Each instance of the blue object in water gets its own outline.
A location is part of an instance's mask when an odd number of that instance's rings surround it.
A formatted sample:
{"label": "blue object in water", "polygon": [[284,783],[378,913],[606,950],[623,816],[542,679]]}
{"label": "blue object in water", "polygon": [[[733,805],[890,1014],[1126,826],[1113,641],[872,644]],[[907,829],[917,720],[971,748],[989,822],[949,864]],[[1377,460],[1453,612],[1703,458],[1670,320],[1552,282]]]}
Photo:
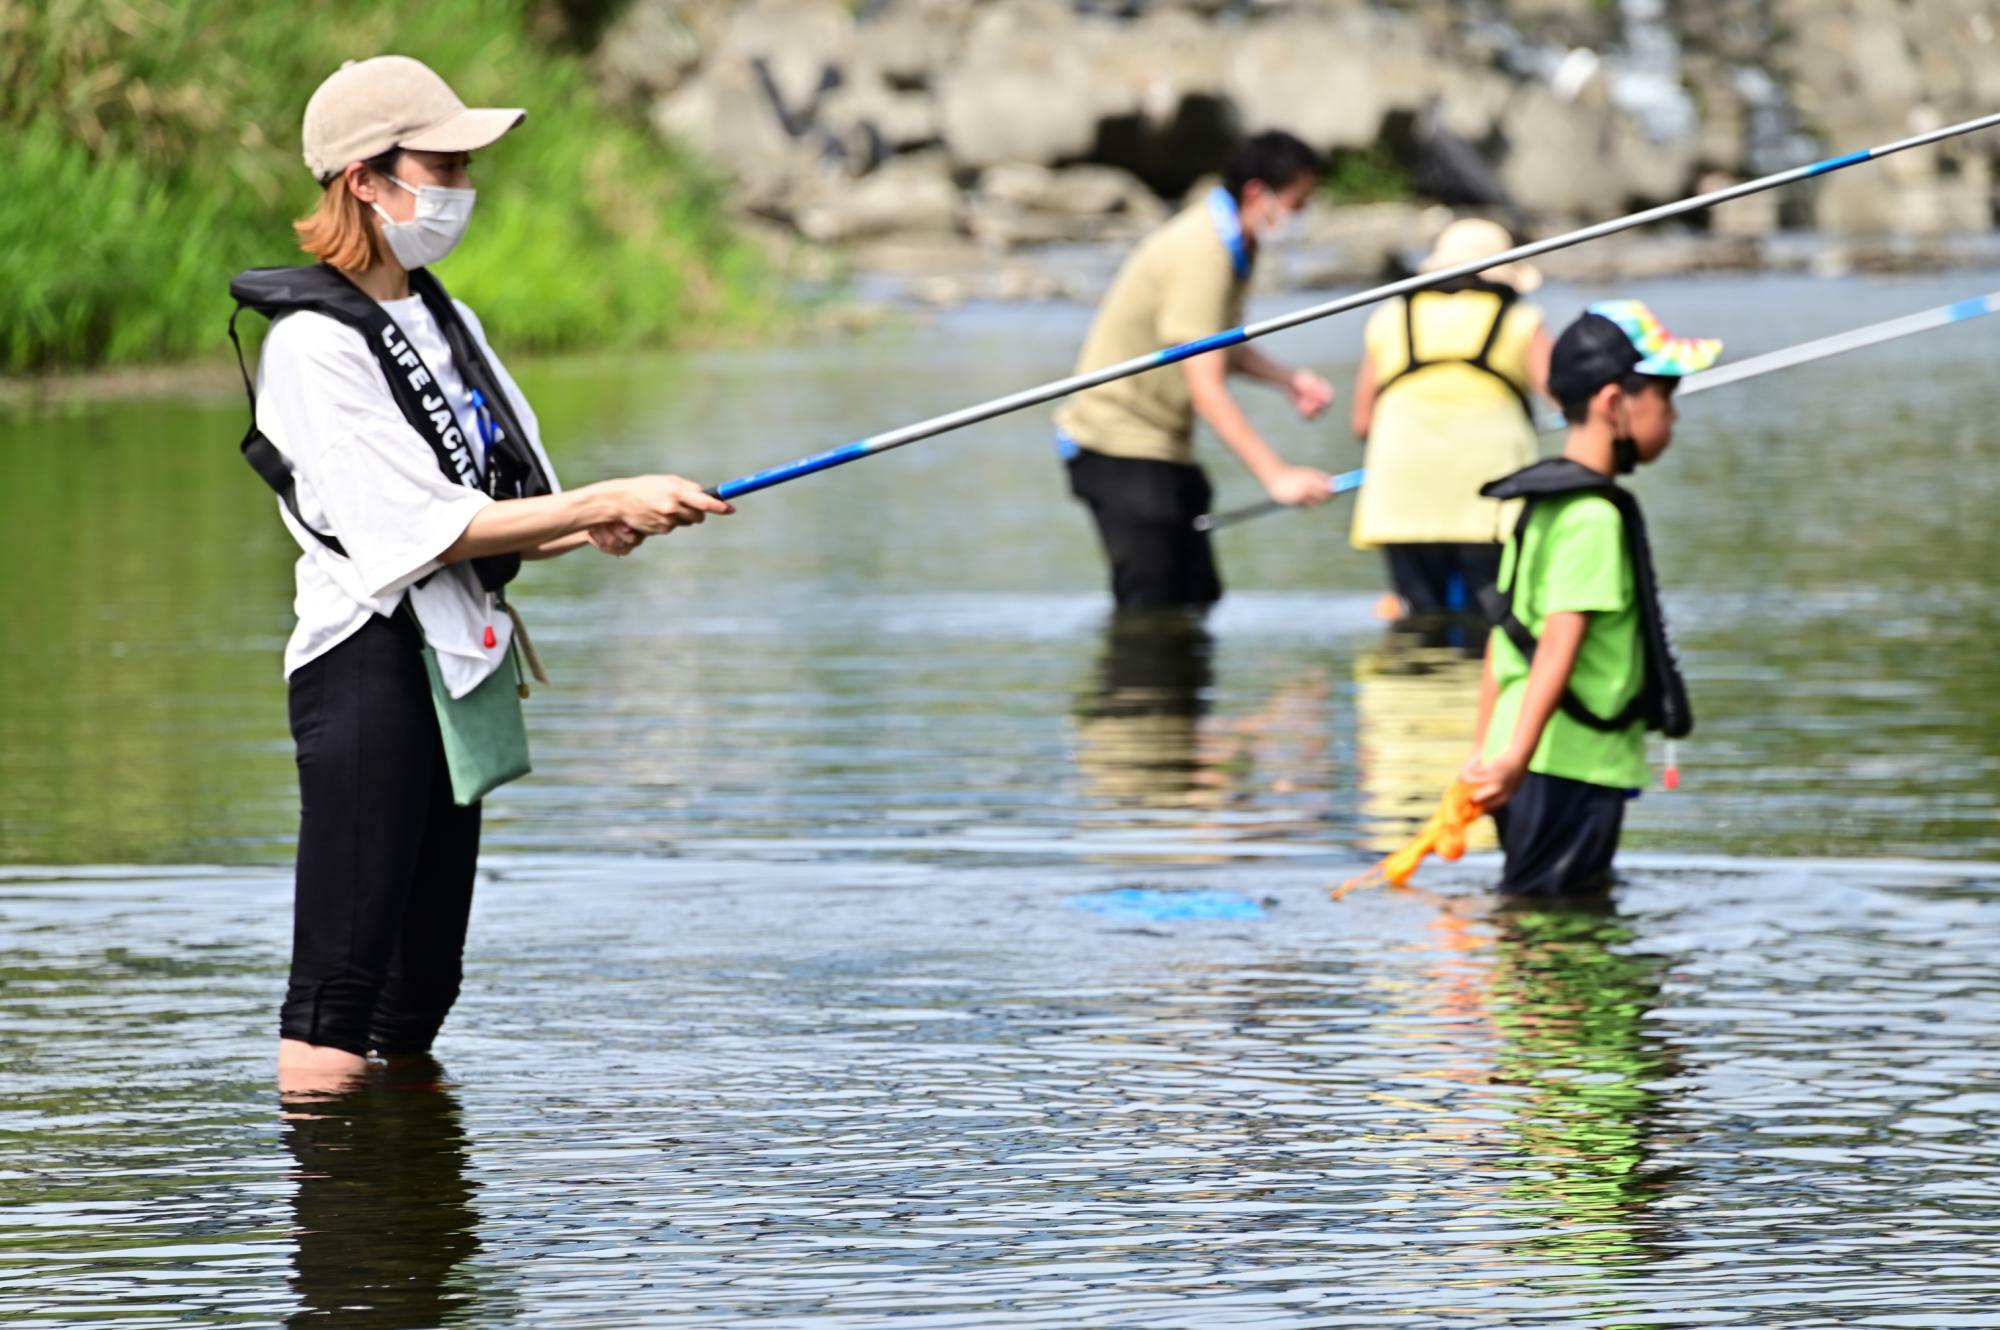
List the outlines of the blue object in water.
{"label": "blue object in water", "polygon": [[1140,888],[1123,888],[1073,897],[1069,903],[1074,907],[1117,918],[1153,921],[1200,919],[1238,920],[1259,919],[1265,915],[1264,907],[1249,897],[1223,891],[1168,891]]}

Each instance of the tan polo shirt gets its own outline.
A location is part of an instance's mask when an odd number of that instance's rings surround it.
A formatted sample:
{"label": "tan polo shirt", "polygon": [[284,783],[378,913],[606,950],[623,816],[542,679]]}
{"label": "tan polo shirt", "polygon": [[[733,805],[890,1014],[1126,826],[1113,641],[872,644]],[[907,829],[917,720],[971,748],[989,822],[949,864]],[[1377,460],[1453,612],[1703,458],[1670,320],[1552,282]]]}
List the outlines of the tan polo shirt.
{"label": "tan polo shirt", "polygon": [[[1075,366],[1082,373],[1242,325],[1248,282],[1238,277],[1205,198],[1179,213],[1142,242],[1124,264],[1099,309]],[[1170,365],[1079,393],[1063,404],[1054,416],[1058,429],[1084,449],[1108,456],[1192,464],[1194,411],[1182,365]]]}

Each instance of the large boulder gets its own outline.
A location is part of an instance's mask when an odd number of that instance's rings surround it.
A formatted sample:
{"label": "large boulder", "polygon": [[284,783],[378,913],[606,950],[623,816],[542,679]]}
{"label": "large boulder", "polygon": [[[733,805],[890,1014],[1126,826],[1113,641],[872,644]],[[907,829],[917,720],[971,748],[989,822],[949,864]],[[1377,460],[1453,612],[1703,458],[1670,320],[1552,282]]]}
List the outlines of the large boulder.
{"label": "large boulder", "polygon": [[756,189],[767,189],[797,173],[802,163],[844,156],[844,145],[819,130],[818,119],[823,102],[847,81],[854,54],[854,23],[846,9],[832,0],[755,0],[731,12],[708,53],[700,74],[655,103],[652,118],[657,129],[696,148],[732,177]]}
{"label": "large boulder", "polygon": [[804,238],[820,243],[841,243],[886,236],[947,236],[957,231],[960,197],[942,154],[931,152],[899,156],[877,171],[859,179],[821,175],[805,187],[793,213],[793,223]]}
{"label": "large boulder", "polygon": [[1083,165],[1054,169],[1023,163],[992,168],[981,176],[978,190],[983,197],[1025,210],[1077,217],[1128,214],[1150,223],[1163,220],[1166,206],[1134,176],[1116,168],[1094,165]]}
{"label": "large boulder", "polygon": [[943,71],[959,57],[974,10],[970,0],[890,0],[872,10],[859,26],[858,37],[863,57],[875,73],[893,88],[906,92],[935,88]]}
{"label": "large boulder", "polygon": [[1055,169],[1027,163],[1017,163],[991,168],[980,176],[978,191],[967,201],[966,224],[972,235],[987,247],[1001,251],[1037,244],[1089,241],[1136,234],[1164,219],[1165,205],[1137,178],[1117,168],[1089,164]]}
{"label": "large boulder", "polygon": [[821,100],[816,123],[818,127],[847,146],[847,158],[862,166],[873,165],[884,156],[935,144],[939,137],[939,122],[935,100],[925,93],[897,90],[869,72],[851,78]]}
{"label": "large boulder", "polygon": [[671,0],[634,0],[607,29],[592,56],[592,69],[601,90],[611,99],[624,102],[649,102],[673,92],[698,68],[703,56],[703,41],[684,4]]}
{"label": "large boulder", "polygon": [[1444,85],[1440,67],[1425,53],[1412,25],[1388,16],[1357,15],[1340,18],[1282,17],[1251,26],[1231,56],[1225,83],[1246,134],[1281,128],[1297,135],[1320,151],[1367,148],[1377,142],[1392,112],[1416,112]]}
{"label": "large boulder", "polygon": [[1132,24],[1090,26],[1092,59],[1098,81],[1099,118],[1091,159],[1132,172],[1161,194],[1178,195],[1203,173],[1219,169],[1239,135],[1238,115],[1227,90],[1228,55],[1233,44],[1229,32],[1184,11],[1150,13]]}
{"label": "large boulder", "polygon": [[1890,156],[1861,171],[1838,172],[1820,181],[1814,198],[1814,223],[1820,231],[1833,234],[1939,236],[1986,231],[1992,225],[1994,189],[1992,162],[1980,149],[1963,145]]}
{"label": "large boulder", "polygon": [[795,139],[772,111],[768,94],[749,66],[740,62],[717,62],[653,106],[651,120],[659,135],[692,147],[737,184],[739,200],[754,206],[757,200],[782,191],[795,176],[812,168],[817,159],[812,150]]}
{"label": "large boulder", "polygon": [[1614,113],[1606,106],[1563,99],[1547,89],[1530,87],[1517,94],[1502,117],[1501,132],[1507,145],[1500,166],[1501,179],[1511,200],[1529,211],[1576,216],[1600,216],[1615,213],[1626,198],[1626,188],[1613,153]]}
{"label": "large boulder", "polygon": [[1094,143],[1099,115],[1099,82],[1078,21],[1068,7],[1051,0],[1021,0],[988,8],[975,21],[958,62],[943,74],[939,108],[942,139],[954,162],[963,169],[976,170],[1011,162],[1055,163],[1083,158]]}

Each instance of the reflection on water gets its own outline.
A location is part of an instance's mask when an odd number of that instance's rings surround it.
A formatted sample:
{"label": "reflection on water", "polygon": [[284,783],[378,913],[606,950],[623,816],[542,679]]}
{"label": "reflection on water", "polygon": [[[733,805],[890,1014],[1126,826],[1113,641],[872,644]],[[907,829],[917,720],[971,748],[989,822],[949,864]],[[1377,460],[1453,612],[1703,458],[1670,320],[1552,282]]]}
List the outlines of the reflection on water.
{"label": "reflection on water", "polygon": [[[1364,848],[1386,854],[1400,848],[1435,811],[1440,798],[1470,753],[1483,661],[1483,637],[1475,643],[1463,624],[1450,624],[1433,633],[1394,631],[1381,647],[1356,654],[1354,712],[1357,735],[1354,778],[1363,809]],[[1491,849],[1498,843],[1490,821],[1481,819],[1471,830],[1467,842],[1471,849]]]}
{"label": "reflection on water", "polygon": [[[1325,869],[1279,862],[1165,865],[729,862],[611,856],[500,860],[482,890],[466,997],[443,1039],[456,1091],[377,1089],[312,1122],[273,1120],[268,1005],[280,981],[286,882],[266,873],[13,879],[0,903],[0,1030],[9,1095],[0,1111],[0,1320],[114,1326],[273,1324],[295,1315],[361,1324],[783,1326],[1518,1324],[1978,1324],[2000,1271],[1990,1240],[2000,1140],[2000,872],[1886,865],[1630,863],[1616,914],[1494,909],[1475,866],[1445,866],[1421,892],[1368,892],[1330,906]],[[1158,888],[1227,891],[1266,902],[1262,918],[1131,923],[1070,904],[1140,875]]]}
{"label": "reflection on water", "polygon": [[467,1177],[467,1145],[455,1096],[436,1081],[436,1068],[378,1071],[354,1089],[335,1095],[302,1096],[287,1102],[283,1126],[285,1147],[295,1161],[293,1202],[296,1242],[292,1286],[301,1305],[286,1324],[377,1330],[419,1330],[453,1321],[488,1324],[500,1310],[482,1298],[476,1276],[462,1267],[480,1251],[474,1187]]}
{"label": "reflection on water", "polygon": [[1226,774],[1202,762],[1200,721],[1210,708],[1209,689],[1213,679],[1213,639],[1199,617],[1170,614],[1113,614],[1108,623],[1092,686],[1075,704],[1076,760],[1091,796],[1114,806],[1183,808],[1216,803],[1228,795]]}
{"label": "reflection on water", "polygon": [[1521,905],[1495,912],[1490,1017],[1503,1039],[1494,1078],[1521,1091],[1512,1127],[1517,1141],[1507,1163],[1521,1178],[1509,1191],[1540,1214],[1543,1230],[1528,1246],[1534,1255],[1557,1261],[1616,1269],[1664,1253],[1646,1242],[1655,1229],[1646,1207],[1665,1192],[1668,1176],[1648,1166],[1661,1097],[1653,1087],[1674,1071],[1670,1051],[1646,1025],[1647,1012],[1660,1004],[1662,964],[1657,957],[1631,951],[1637,934],[1608,902],[1560,907]]}
{"label": "reflection on water", "polygon": [[1201,617],[1171,612],[1110,615],[1088,687],[1074,702],[1074,758],[1087,798],[1108,813],[1093,820],[1100,826],[1119,826],[1122,811],[1132,825],[1189,832],[1204,838],[1271,838],[1321,834],[1323,808],[1298,796],[1326,789],[1330,740],[1329,690],[1323,670],[1301,669],[1226,716],[1214,713],[1215,638]]}
{"label": "reflection on water", "polygon": [[[1286,515],[1223,534],[1232,594],[1202,626],[1106,625],[1094,543],[1035,422],[1006,422],[748,500],[741,515],[613,566],[581,556],[527,572],[519,592],[559,683],[531,701],[537,774],[493,799],[464,1000],[443,1037],[456,1089],[382,1082],[288,1120],[271,1112],[272,1009],[282,986],[296,802],[276,661],[289,626],[287,552],[269,499],[235,456],[239,401],[97,404],[0,416],[0,559],[13,575],[0,652],[0,865],[168,865],[0,869],[0,1320],[25,1325],[805,1326],[1991,1324],[2000,1146],[2000,706],[1990,371],[1996,328],[1947,334],[1689,404],[1679,447],[1642,488],[1701,716],[1681,792],[1634,806],[1615,911],[1495,910],[1488,855],[1332,906],[1325,891],[1425,816],[1468,744],[1478,677],[1470,640],[1382,635],[1376,564],[1347,550],[1341,516]],[[662,465],[711,479],[1063,371],[1087,310],[956,315],[948,336],[888,333],[861,344],[522,367],[567,479]],[[1629,292],[1749,354],[1992,284],[1962,275],[1885,283],[1691,282]],[[1256,917],[1133,921],[1076,908],[1077,898],[1122,889],[1223,892],[1258,904]],[[1356,328],[1335,323],[1295,336],[1297,355],[1346,373]],[[1340,445],[1252,404],[1299,458],[1346,465]],[[1549,292],[1552,317],[1601,293]]]}

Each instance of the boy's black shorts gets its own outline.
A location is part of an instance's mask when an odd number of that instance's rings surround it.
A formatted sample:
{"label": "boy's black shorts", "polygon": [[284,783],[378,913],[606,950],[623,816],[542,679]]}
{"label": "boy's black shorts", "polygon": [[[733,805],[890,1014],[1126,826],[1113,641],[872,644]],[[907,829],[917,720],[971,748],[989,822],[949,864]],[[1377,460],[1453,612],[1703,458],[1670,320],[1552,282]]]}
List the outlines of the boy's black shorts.
{"label": "boy's black shorts", "polygon": [[1209,511],[1213,492],[1199,467],[1159,461],[1119,458],[1080,449],[1067,462],[1072,492],[1090,508],[1111,567],[1113,592],[1118,608],[1145,610],[1213,604],[1224,592],[1213,558],[1208,534],[1194,529],[1194,518]]}
{"label": "boy's black shorts", "polygon": [[1507,804],[1492,814],[1506,858],[1500,890],[1504,894],[1554,897],[1590,893],[1609,886],[1613,858],[1619,842],[1625,808],[1632,794],[1626,790],[1530,772]]}

